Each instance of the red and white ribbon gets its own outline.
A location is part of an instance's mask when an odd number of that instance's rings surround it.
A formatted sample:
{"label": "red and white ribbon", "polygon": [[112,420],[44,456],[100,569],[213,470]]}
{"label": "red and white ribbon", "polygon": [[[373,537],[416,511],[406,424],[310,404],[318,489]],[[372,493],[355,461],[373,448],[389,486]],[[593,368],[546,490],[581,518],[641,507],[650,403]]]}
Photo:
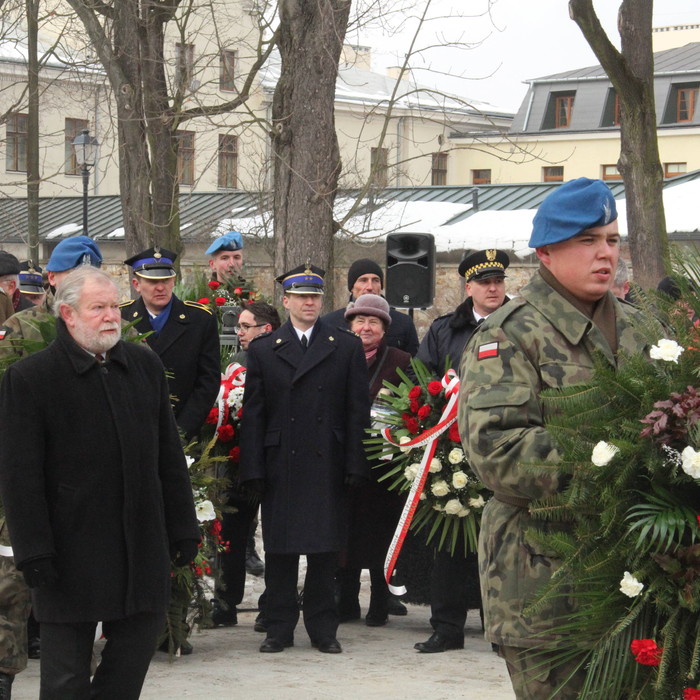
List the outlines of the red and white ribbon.
{"label": "red and white ribbon", "polygon": [[245,383],[245,376],[246,368],[238,363],[233,363],[227,366],[225,371],[221,376],[221,382],[219,392],[215,404],[218,409],[217,429],[223,424],[227,422],[229,417],[229,407],[227,399],[231,390],[235,387],[243,387]]}
{"label": "red and white ribbon", "polygon": [[407,442],[399,443],[391,435],[391,428],[384,428],[381,433],[385,440],[403,449],[425,447],[418,473],[414,479],[386,556],[384,567],[385,578],[391,592],[395,595],[403,595],[406,591],[405,587],[391,585],[391,579],[396,563],[408,530],[417,508],[437,445],[438,437],[457,419],[457,406],[459,386],[459,380],[456,373],[453,369],[449,369],[441,380],[448,401],[444,408],[439,423]]}

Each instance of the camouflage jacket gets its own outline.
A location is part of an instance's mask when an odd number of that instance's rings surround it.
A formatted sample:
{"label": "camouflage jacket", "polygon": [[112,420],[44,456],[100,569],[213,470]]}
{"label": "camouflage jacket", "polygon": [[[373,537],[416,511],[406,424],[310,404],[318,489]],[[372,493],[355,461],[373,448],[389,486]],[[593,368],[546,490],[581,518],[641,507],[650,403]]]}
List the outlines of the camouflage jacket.
{"label": "camouflage jacket", "polygon": [[[557,450],[545,426],[545,413],[540,394],[544,389],[570,386],[587,381],[592,376],[594,352],[599,351],[616,367],[617,361],[599,328],[546,283],[538,272],[517,298],[489,316],[465,349],[460,371],[459,428],[470,463],[485,485],[497,495],[486,505],[482,519],[479,548],[480,571],[487,639],[501,645],[527,647],[555,639],[547,630],[569,616],[572,601],[562,599],[535,614],[525,614],[526,607],[535,600],[535,593],[558,567],[558,562],[527,536],[532,525],[557,529],[558,523],[532,523],[526,503],[557,492],[561,485],[556,468],[539,473],[521,465],[557,461]],[[630,305],[615,302],[618,353],[632,354],[643,349],[646,343],[633,324],[638,311]]]}
{"label": "camouflage jacket", "polygon": [[22,356],[26,354],[21,342],[14,341],[32,340],[39,341],[43,340],[39,325],[41,321],[55,320],[52,310],[53,302],[53,295],[50,291],[41,304],[16,313],[7,319],[0,328],[0,359],[6,358],[13,355]]}

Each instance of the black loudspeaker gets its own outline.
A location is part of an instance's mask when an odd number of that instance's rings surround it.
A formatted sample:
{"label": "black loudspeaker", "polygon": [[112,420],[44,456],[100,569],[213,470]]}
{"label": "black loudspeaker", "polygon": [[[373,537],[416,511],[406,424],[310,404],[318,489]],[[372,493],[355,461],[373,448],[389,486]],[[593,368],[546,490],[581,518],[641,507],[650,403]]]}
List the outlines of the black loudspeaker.
{"label": "black loudspeaker", "polygon": [[386,235],[386,273],[385,296],[390,305],[403,308],[431,307],[435,292],[435,243],[433,234],[413,233],[396,233]]}

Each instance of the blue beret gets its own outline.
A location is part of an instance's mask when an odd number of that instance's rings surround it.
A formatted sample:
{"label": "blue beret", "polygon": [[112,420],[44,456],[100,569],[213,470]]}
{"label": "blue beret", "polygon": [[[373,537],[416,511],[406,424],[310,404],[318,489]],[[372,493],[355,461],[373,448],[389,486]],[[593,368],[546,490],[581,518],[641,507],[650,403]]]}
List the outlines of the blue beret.
{"label": "blue beret", "polygon": [[73,269],[83,264],[88,264],[99,268],[103,259],[97,244],[93,240],[86,236],[81,235],[65,239],[59,242],[53,251],[46,266],[47,271],[59,272]]}
{"label": "blue beret", "polygon": [[545,198],[533,219],[533,229],[529,243],[530,247],[534,248],[567,240],[587,229],[606,225],[617,219],[616,203],[611,190],[602,180],[595,180],[582,177],[565,183]]}
{"label": "blue beret", "polygon": [[209,246],[205,252],[206,255],[211,255],[220,251],[236,251],[243,248],[243,239],[241,233],[234,231],[230,231],[219,237]]}

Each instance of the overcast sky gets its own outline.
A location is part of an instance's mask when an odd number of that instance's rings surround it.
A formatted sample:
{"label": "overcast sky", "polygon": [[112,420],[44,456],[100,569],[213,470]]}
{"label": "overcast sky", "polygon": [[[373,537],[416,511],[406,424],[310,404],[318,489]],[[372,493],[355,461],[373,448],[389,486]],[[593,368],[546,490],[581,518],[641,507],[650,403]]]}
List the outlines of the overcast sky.
{"label": "overcast sky", "polygon": [[[509,111],[516,111],[526,92],[525,80],[598,63],[578,27],[568,16],[568,0],[492,0],[491,17],[483,16],[489,0],[433,0],[433,15],[441,15],[450,19],[438,19],[424,27],[420,40],[425,44],[436,37],[438,42],[455,41],[481,43],[468,50],[435,50],[413,60],[417,82],[431,84],[436,81],[435,71],[465,76],[461,80],[441,78],[444,88],[463,97],[488,102]],[[381,71],[388,65],[397,64],[407,48],[417,22],[408,19],[397,36],[387,38],[375,32],[366,32],[349,40],[372,46],[373,70]],[[656,0],[654,14],[654,27],[688,23],[700,23],[700,0]],[[593,0],[598,15],[611,40],[619,46],[617,30],[617,13],[620,3],[616,0]],[[434,70],[431,78],[428,68]]]}

